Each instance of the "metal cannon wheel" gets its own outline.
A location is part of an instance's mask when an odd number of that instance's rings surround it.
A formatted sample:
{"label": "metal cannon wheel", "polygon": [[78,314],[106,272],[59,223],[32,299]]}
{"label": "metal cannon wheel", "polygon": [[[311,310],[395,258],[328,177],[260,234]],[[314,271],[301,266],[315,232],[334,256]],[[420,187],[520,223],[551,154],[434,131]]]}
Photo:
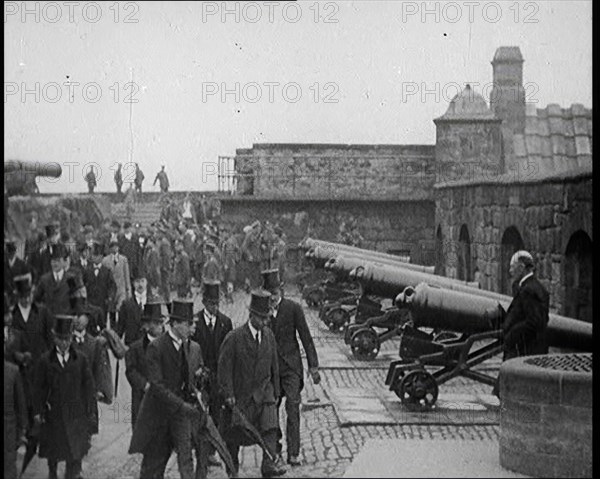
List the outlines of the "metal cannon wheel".
{"label": "metal cannon wheel", "polygon": [[417,370],[408,373],[401,379],[399,390],[399,395],[402,402],[409,410],[420,412],[430,410],[437,400],[438,394],[438,386],[434,377],[426,371]]}
{"label": "metal cannon wheel", "polygon": [[338,307],[338,308],[333,309],[326,313],[324,320],[329,327],[330,331],[343,331],[346,326],[350,323],[350,317],[349,313],[342,308]]}
{"label": "metal cannon wheel", "polygon": [[350,344],[352,352],[355,358],[359,360],[372,360],[376,358],[380,349],[380,343],[378,335],[375,330],[368,328],[357,330],[351,337]]}

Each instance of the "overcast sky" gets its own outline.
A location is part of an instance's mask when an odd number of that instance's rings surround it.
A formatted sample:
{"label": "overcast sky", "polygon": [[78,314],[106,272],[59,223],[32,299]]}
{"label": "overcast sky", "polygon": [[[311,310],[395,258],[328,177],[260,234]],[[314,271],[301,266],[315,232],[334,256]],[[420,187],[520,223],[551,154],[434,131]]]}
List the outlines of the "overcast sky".
{"label": "overcast sky", "polygon": [[[519,45],[524,58],[524,80],[529,101],[536,101],[540,108],[555,102],[566,108],[574,103],[592,106],[592,1],[566,1],[530,2],[409,2],[393,1],[317,2],[226,2],[230,13],[223,16],[223,2],[100,2],[100,10],[91,2],[79,2],[70,13],[68,3],[23,2],[30,11],[24,16],[22,2],[5,2],[5,95],[5,158],[60,162],[63,166],[63,177],[56,182],[40,181],[41,192],[85,192],[82,167],[93,161],[100,169],[98,191],[114,191],[112,166],[119,162],[138,162],[146,176],[145,191],[158,191],[151,184],[161,164],[165,164],[173,190],[214,190],[217,186],[215,165],[218,155],[234,155],[236,148],[249,148],[254,143],[287,143],[435,144],[434,118],[444,113],[459,84],[473,83],[476,91],[489,94],[492,77],[491,61],[497,46]],[[128,95],[138,103],[127,103]]]}

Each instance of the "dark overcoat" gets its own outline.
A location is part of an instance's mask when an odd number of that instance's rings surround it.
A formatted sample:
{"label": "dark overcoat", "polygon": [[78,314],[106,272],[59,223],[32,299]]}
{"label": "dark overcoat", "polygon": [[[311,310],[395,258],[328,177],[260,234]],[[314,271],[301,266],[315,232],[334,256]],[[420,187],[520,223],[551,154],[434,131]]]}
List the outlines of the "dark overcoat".
{"label": "dark overcoat", "polygon": [[[180,359],[181,352],[177,351],[169,334],[165,333],[147,346],[146,357],[148,364],[148,377],[151,387],[142,400],[134,428],[129,450],[129,454],[144,453],[151,441],[167,440],[168,423],[175,414],[181,414],[180,409],[184,402],[179,390],[182,369]],[[192,384],[194,372],[202,365],[202,356],[199,345],[190,340],[188,356],[188,381]]]}
{"label": "dark overcoat", "polygon": [[193,340],[199,344],[202,352],[204,364],[216,377],[219,352],[221,346],[227,334],[233,329],[231,319],[219,311],[217,313],[217,317],[215,323],[213,333],[210,332],[204,317],[204,309],[198,313],[198,321]]}
{"label": "dark overcoat", "polygon": [[90,448],[90,432],[93,427],[93,421],[96,404],[94,393],[94,382],[89,363],[85,355],[78,352],[72,345],[69,351],[70,356],[65,367],[61,366],[54,348],[43,354],[36,373],[34,401],[34,414],[42,414],[45,420],[42,425],[40,434],[39,457],[57,460],[82,459]]}
{"label": "dark overcoat", "polygon": [[42,275],[34,294],[34,302],[41,303],[47,307],[52,314],[69,314],[71,309],[70,302],[70,290],[67,282],[68,274],[64,272],[61,280],[57,282],[52,271]]}
{"label": "dark overcoat", "polygon": [[123,233],[119,237],[119,252],[127,258],[129,265],[129,270],[131,279],[135,278],[139,271],[140,246],[139,243],[138,236],[133,233],[130,240],[127,239]]}
{"label": "dark overcoat", "polygon": [[271,320],[271,325],[277,344],[279,363],[280,375],[292,373],[299,376],[303,385],[303,365],[297,338],[299,336],[305,351],[309,368],[318,367],[318,358],[315,346],[302,309],[301,305],[289,299],[283,298],[279,305],[277,316]]}
{"label": "dark overcoat", "polygon": [[[226,337],[221,347],[218,363],[218,381],[223,397],[234,397],[237,405],[248,420],[260,431],[265,432],[271,429],[279,427],[276,400],[279,396],[279,373],[276,342],[272,332],[269,328],[262,328],[262,339],[258,348],[247,323],[230,332]],[[245,436],[240,431],[237,416],[233,416],[231,420],[225,417],[225,422],[231,422],[226,429],[226,434],[230,436]]]}
{"label": "dark overcoat", "polygon": [[507,311],[503,325],[504,339],[504,358],[509,359],[513,357],[540,354],[548,353],[547,332],[547,326],[549,319],[549,293],[534,275],[524,281],[517,291]]}
{"label": "dark overcoat", "polygon": [[114,300],[116,292],[116,284],[113,278],[112,273],[106,266],[100,266],[96,277],[94,266],[83,269],[82,275],[83,281],[86,287],[88,303],[101,308],[105,318],[107,312],[112,310]]}
{"label": "dark overcoat", "polygon": [[123,302],[119,311],[118,321],[115,329],[119,337],[124,337],[124,341],[126,345],[129,345],[142,337],[142,323],[141,319],[143,311],[141,305],[137,303],[135,292],[133,296],[127,299]]}
{"label": "dark overcoat", "polygon": [[[72,344],[75,349],[86,356],[91,369],[95,387],[95,392],[100,392],[104,397],[103,402],[110,404],[112,401],[114,392],[112,378],[112,370],[108,354],[108,345],[106,339],[102,336],[95,338],[89,334],[85,334],[83,343],[78,343],[74,338]],[[96,401],[95,414],[95,424],[90,433],[97,434],[99,430],[98,425],[99,421],[98,414],[98,407]]]}
{"label": "dark overcoat", "polygon": [[16,461],[16,453],[19,435],[24,432],[27,425],[27,416],[26,405],[21,376],[18,369],[14,364],[10,363],[5,360],[4,363],[4,475],[5,479],[17,478]]}
{"label": "dark overcoat", "polygon": [[145,393],[144,388],[148,380],[148,364],[146,356],[147,347],[150,342],[146,334],[142,338],[137,340],[130,345],[125,357],[125,363],[126,367],[125,374],[128,381],[132,389],[132,425],[135,425],[139,410],[140,405]]}

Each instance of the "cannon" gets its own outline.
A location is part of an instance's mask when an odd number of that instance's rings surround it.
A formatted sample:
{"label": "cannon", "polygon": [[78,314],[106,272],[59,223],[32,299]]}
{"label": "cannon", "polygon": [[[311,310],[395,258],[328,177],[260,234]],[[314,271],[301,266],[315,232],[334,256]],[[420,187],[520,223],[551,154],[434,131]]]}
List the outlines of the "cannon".
{"label": "cannon", "polygon": [[57,178],[61,176],[62,172],[62,168],[58,163],[46,162],[35,162],[19,160],[6,160],[4,163],[4,171],[5,193],[7,196],[28,195],[39,193],[36,181],[37,177],[48,177]]}
{"label": "cannon", "polygon": [[[385,382],[409,410],[425,411],[431,409],[438,397],[438,386],[457,376],[461,376],[490,385],[495,384],[496,378],[471,368],[502,352],[502,320],[511,301],[509,296],[499,295],[502,299],[474,295],[469,292],[445,289],[421,283],[414,287],[407,287],[396,297],[396,306],[408,308],[411,314],[410,323],[403,328],[400,340],[400,359],[390,363]],[[548,337],[549,345],[561,348],[592,351],[592,324],[554,314],[550,314],[548,326]],[[442,328],[460,333],[458,338],[442,341],[434,339],[432,335],[418,328]],[[429,365],[438,369],[433,372],[427,371]]]}

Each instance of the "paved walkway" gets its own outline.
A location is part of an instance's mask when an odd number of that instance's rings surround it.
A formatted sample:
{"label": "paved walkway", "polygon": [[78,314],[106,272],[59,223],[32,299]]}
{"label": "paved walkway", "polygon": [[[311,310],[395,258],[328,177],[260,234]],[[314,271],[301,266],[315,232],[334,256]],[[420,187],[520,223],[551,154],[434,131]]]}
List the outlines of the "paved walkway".
{"label": "paved walkway", "polygon": [[[439,387],[442,404],[445,398],[454,403],[445,419],[432,420],[433,415],[417,417],[406,415],[394,394],[387,390],[384,380],[390,358],[397,356],[398,339],[382,344],[381,357],[375,361],[362,363],[353,359],[349,347],[344,344],[342,334],[329,331],[318,319],[316,311],[305,308],[308,322],[314,338],[322,367],[322,383],[315,387],[310,379],[306,379],[303,394],[301,421],[301,454],[302,466],[290,468],[285,477],[341,477],[368,441],[381,439],[406,443],[419,443],[423,440],[437,440],[454,444],[481,442],[497,445],[498,431],[497,418],[490,413],[483,420],[475,421],[468,415],[460,419],[459,411],[477,410],[476,403],[488,401],[489,387],[461,378],[455,379]],[[131,434],[130,389],[124,375],[124,364],[121,363],[118,396],[112,405],[101,405],[100,433],[93,438],[92,448],[84,462],[84,479],[126,479],[138,477],[141,455],[127,455]],[[241,477],[259,477],[261,453],[257,446],[242,448],[240,473]],[[248,294],[237,292],[233,304],[222,304],[222,310],[232,318],[235,327],[247,320]],[[35,457],[23,479],[47,478],[45,462]],[[168,465],[166,477],[172,479],[179,478],[174,454]],[[347,400],[351,396],[376,399],[364,402],[357,407]],[[210,468],[209,477],[227,477],[223,468]],[[489,367],[496,370],[500,362],[491,359]],[[285,413],[282,408],[281,424],[285,424]],[[292,299],[299,301],[298,295],[290,295]],[[200,299],[195,309],[201,309]]]}

